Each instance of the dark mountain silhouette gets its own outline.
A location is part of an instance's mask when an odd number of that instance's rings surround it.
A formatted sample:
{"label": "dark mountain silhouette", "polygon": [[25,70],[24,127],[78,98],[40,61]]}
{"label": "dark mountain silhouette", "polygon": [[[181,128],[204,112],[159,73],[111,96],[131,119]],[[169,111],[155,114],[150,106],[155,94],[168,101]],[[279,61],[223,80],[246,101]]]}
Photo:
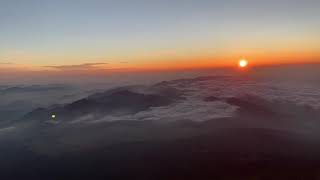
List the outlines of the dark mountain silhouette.
{"label": "dark mountain silhouette", "polygon": [[234,97],[228,98],[227,97],[226,102],[232,105],[238,106],[239,108],[238,112],[242,115],[246,115],[264,117],[272,117],[277,115],[277,113],[270,108],[269,109],[268,102],[257,97],[253,96],[247,96],[245,97]]}
{"label": "dark mountain silhouette", "polygon": [[72,103],[59,106],[54,106],[51,108],[45,108],[37,109],[29,113],[21,119],[46,120],[50,119],[51,115],[54,114],[57,116],[57,120],[73,120],[89,114],[93,115],[96,118],[102,117],[108,115],[119,115],[134,114],[141,111],[146,110],[151,107],[165,106],[175,102],[176,101],[181,98],[177,90],[170,88],[164,88],[160,89],[156,92],[150,93],[145,93],[135,92],[129,88],[117,88],[102,93],[98,93]]}

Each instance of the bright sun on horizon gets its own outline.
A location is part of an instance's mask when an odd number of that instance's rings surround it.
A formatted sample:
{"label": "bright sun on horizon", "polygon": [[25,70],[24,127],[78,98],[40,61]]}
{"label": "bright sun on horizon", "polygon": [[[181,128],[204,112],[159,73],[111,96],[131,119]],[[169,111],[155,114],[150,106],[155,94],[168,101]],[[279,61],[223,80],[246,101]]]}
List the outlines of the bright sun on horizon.
{"label": "bright sun on horizon", "polygon": [[242,60],[239,60],[239,67],[243,68],[247,66],[248,65],[248,61],[244,59],[240,59]]}

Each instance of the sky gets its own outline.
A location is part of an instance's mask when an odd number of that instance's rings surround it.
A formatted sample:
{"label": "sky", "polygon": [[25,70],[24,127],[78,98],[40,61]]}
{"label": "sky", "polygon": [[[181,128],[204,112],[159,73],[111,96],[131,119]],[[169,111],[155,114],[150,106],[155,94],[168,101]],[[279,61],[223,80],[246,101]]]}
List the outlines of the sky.
{"label": "sky", "polygon": [[320,63],[320,0],[231,0],[225,1],[219,0],[53,0],[0,0],[0,71],[21,70],[66,71],[87,69],[91,70],[101,69],[116,70],[141,69],[196,68],[224,66],[232,65],[241,58],[247,58],[252,65],[298,63]]}

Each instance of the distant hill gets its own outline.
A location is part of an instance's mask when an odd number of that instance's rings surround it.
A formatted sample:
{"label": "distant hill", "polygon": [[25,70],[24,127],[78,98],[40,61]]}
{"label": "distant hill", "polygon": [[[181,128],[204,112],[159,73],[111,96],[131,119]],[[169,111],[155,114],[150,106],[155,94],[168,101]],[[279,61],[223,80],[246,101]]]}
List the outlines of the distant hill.
{"label": "distant hill", "polygon": [[100,118],[107,115],[122,115],[133,114],[147,109],[153,107],[166,106],[177,101],[182,98],[180,93],[176,89],[159,87],[155,89],[156,88],[143,89],[146,93],[141,92],[129,87],[124,88],[118,88],[109,90],[101,93],[97,93],[87,97],[68,104],[58,106],[54,106],[47,108],[40,108],[33,111],[25,115],[22,119],[24,120],[28,119],[39,120],[50,120],[52,114],[56,115],[58,120],[68,121],[77,119],[90,114],[95,118]]}

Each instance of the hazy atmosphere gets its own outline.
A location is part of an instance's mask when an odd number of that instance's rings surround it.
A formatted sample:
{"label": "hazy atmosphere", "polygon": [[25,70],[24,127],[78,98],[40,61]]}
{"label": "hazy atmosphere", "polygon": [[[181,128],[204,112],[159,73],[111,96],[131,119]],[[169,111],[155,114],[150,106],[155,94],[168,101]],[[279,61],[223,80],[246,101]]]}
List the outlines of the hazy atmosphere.
{"label": "hazy atmosphere", "polygon": [[0,0],[0,176],[7,180],[24,179],[46,180],[81,179],[137,179],[141,180],[166,179],[291,179],[320,179],[320,0],[271,0],[267,1],[235,0],[224,1],[210,0],[130,0],[54,0]]}

